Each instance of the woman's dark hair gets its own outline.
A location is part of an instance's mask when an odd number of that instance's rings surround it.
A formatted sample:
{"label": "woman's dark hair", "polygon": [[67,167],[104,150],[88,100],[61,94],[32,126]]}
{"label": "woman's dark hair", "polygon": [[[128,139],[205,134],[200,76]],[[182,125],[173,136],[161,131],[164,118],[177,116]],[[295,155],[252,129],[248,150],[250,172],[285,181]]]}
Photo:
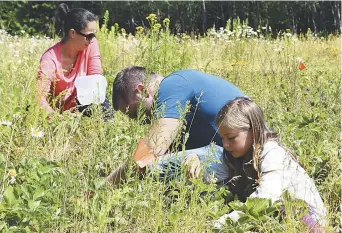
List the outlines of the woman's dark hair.
{"label": "woman's dark hair", "polygon": [[64,41],[67,40],[69,31],[71,29],[75,29],[73,30],[79,31],[85,28],[89,22],[97,21],[98,17],[94,14],[85,9],[81,8],[77,8],[70,10],[68,6],[64,3],[61,3],[57,8],[55,12],[55,23],[56,33],[58,36],[62,36]]}

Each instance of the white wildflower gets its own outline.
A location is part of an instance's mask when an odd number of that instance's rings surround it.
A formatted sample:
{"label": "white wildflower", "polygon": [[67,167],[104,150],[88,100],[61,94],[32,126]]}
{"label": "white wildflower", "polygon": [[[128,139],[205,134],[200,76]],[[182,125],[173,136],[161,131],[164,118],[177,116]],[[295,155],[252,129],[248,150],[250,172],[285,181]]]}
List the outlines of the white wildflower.
{"label": "white wildflower", "polygon": [[0,125],[9,126],[13,125],[12,124],[12,122],[4,120],[2,121],[0,121]]}
{"label": "white wildflower", "polygon": [[36,138],[40,138],[44,136],[44,135],[43,131],[41,131],[37,128],[38,129],[32,128],[31,129],[31,136]]}
{"label": "white wildflower", "polygon": [[101,170],[105,169],[104,163],[102,162],[100,162],[96,165],[95,166],[96,169],[101,169]]}
{"label": "white wildflower", "polygon": [[58,208],[55,214],[57,216],[59,216],[61,212],[61,208]]}
{"label": "white wildflower", "polygon": [[276,52],[280,52],[285,49],[282,47],[279,48],[275,48],[274,51]]}
{"label": "white wildflower", "polygon": [[207,178],[207,182],[214,184],[217,182],[217,178],[216,178],[214,173],[213,173],[209,174],[209,176]]}
{"label": "white wildflower", "polygon": [[132,38],[132,43],[136,46],[138,46],[140,43],[141,42],[137,39],[136,38]]}
{"label": "white wildflower", "polygon": [[299,57],[297,57],[296,60],[298,63],[303,62],[303,59]]}
{"label": "white wildflower", "polygon": [[10,176],[9,184],[14,184],[14,183],[16,180],[15,176]]}

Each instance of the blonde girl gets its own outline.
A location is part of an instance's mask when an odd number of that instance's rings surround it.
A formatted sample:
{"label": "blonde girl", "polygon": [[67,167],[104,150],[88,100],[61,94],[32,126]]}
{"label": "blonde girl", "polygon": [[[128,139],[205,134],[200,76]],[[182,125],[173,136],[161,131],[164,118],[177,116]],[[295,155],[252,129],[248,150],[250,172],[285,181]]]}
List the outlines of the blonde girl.
{"label": "blonde girl", "polygon": [[[326,232],[321,229],[325,224],[326,209],[313,181],[299,164],[294,156],[285,148],[280,144],[276,135],[267,128],[261,108],[253,101],[247,97],[239,97],[225,104],[218,114],[216,119],[216,123],[219,133],[222,138],[224,150],[223,159],[228,168],[228,174],[229,180],[228,184],[230,191],[238,196],[241,201],[245,201],[247,197],[271,198],[273,201],[280,200],[283,192],[286,190],[290,192],[294,198],[302,200],[308,204],[309,212],[303,219],[304,223],[308,226],[311,232]],[[235,211],[224,215],[216,221],[215,226],[220,227],[224,224],[226,219],[230,218],[234,220],[238,219],[238,212]]]}

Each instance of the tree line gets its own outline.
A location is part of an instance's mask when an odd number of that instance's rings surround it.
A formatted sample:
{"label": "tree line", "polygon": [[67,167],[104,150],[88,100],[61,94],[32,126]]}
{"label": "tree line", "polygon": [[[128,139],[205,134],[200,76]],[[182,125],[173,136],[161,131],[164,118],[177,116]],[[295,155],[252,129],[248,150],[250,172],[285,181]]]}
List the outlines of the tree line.
{"label": "tree line", "polygon": [[[65,2],[71,8],[76,8],[80,7],[88,9],[99,16],[101,26],[106,9],[109,13],[108,28],[118,22],[120,28],[124,28],[128,33],[134,33],[137,26],[149,26],[148,22],[146,18],[150,13],[155,13],[161,21],[165,18],[170,18],[170,30],[174,33],[192,33],[203,34],[210,28],[214,27],[216,28],[225,27],[228,19],[233,19],[248,20],[248,25],[255,29],[259,27],[271,27],[274,34],[281,30],[290,30],[294,33],[305,33],[309,27],[312,32],[324,35],[332,33],[340,33],[341,9],[341,1],[265,1],[166,1],[158,1],[154,2],[150,1],[126,1],[122,2],[112,1],[76,1],[74,2]],[[12,34],[19,34],[25,32],[31,34],[44,34],[50,36],[54,36],[54,11],[60,2],[12,1],[0,2],[0,28],[4,29]]]}

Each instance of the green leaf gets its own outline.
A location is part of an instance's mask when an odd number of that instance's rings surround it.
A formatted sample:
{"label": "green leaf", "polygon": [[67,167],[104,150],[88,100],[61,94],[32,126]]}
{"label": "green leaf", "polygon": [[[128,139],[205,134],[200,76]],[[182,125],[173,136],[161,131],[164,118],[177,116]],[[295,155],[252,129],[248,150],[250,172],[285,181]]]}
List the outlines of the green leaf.
{"label": "green leaf", "polygon": [[20,188],[23,194],[21,197],[26,200],[27,200],[27,201],[31,199],[31,195],[27,189],[28,188],[24,185],[23,184]]}
{"label": "green leaf", "polygon": [[22,109],[20,107],[16,107],[13,112],[13,114],[20,112]]}
{"label": "green leaf", "polygon": [[16,204],[18,200],[17,199],[15,196],[13,187],[12,186],[8,186],[4,192],[4,198],[9,207],[11,207]]}
{"label": "green leaf", "polygon": [[[0,205],[0,213],[3,214],[5,212],[6,208],[4,205],[4,203],[3,201]],[[4,218],[1,214],[0,217],[0,219],[3,219]]]}
{"label": "green leaf", "polygon": [[239,200],[236,200],[231,202],[230,201],[229,206],[234,210],[246,211],[247,209],[246,205],[240,201]]}
{"label": "green leaf", "polygon": [[105,179],[99,179],[101,180],[96,180],[94,183],[95,190],[100,190],[98,189],[104,188],[107,183],[107,180]]}
{"label": "green leaf", "polygon": [[267,199],[259,198],[247,198],[246,204],[248,209],[248,212],[255,217],[259,217],[258,216],[263,214],[263,213],[267,207],[268,201]]}
{"label": "green leaf", "polygon": [[1,221],[0,224],[0,231],[7,229],[6,228],[6,223]]}
{"label": "green leaf", "polygon": [[137,206],[142,207],[147,207],[145,208],[149,207],[149,203],[146,201],[139,201],[138,203],[137,201]]}
{"label": "green leaf", "polygon": [[273,206],[266,209],[266,214],[269,215],[273,214],[274,212],[278,210],[278,208]]}
{"label": "green leaf", "polygon": [[43,175],[51,172],[52,168],[44,166],[39,166],[38,170],[38,174],[41,175]]}
{"label": "green leaf", "polygon": [[32,200],[29,200],[28,203],[29,208],[34,211],[35,211],[38,206],[39,206],[41,201],[40,200],[36,201]]}
{"label": "green leaf", "polygon": [[41,197],[45,195],[45,190],[44,189],[40,187],[40,188],[37,189],[33,195],[33,200],[36,200]]}

